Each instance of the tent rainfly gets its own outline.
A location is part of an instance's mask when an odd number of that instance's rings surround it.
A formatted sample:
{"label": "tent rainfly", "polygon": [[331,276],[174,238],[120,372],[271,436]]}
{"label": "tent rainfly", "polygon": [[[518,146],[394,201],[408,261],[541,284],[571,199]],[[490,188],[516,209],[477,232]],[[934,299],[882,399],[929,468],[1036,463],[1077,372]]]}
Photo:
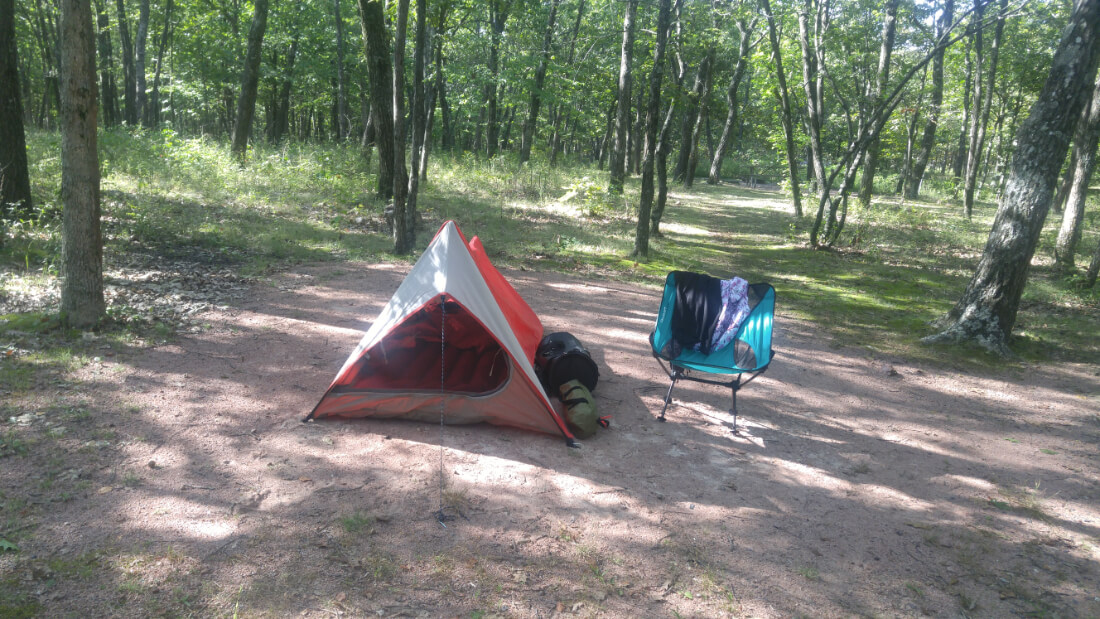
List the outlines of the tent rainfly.
{"label": "tent rainfly", "polygon": [[452,220],[442,227],[340,370],[330,386],[306,420],[333,417],[399,418],[427,422],[462,424],[483,422],[564,436],[571,445],[575,440],[543,389],[532,364],[542,333],[542,324],[534,312],[490,262],[477,236],[468,242]]}

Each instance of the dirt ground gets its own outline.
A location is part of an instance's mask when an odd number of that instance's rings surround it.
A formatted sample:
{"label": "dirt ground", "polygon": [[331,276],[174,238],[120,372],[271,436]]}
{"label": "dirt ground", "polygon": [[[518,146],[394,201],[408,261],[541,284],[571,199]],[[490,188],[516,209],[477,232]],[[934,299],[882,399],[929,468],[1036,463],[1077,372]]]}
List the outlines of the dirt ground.
{"label": "dirt ground", "polygon": [[[80,616],[617,617],[914,617],[1100,617],[1100,367],[1054,363],[975,375],[947,367],[922,367],[834,346],[811,326],[783,315],[781,290],[774,345],[780,352],[768,372],[740,393],[739,435],[732,433],[727,390],[691,383],[679,385],[666,424],[655,421],[668,381],[648,352],[647,338],[659,301],[659,290],[607,282],[597,274],[504,273],[552,331],[570,330],[588,346],[602,370],[596,400],[613,427],[572,450],[559,438],[488,426],[451,426],[368,420],[301,423],[409,266],[340,264],[300,267],[240,293],[227,309],[202,314],[202,328],[153,347],[104,351],[78,371],[78,382],[39,385],[33,413],[0,422],[0,433],[31,447],[0,459],[0,499],[16,551],[0,552],[0,615]],[[454,516],[442,526],[434,516],[441,506]]]}

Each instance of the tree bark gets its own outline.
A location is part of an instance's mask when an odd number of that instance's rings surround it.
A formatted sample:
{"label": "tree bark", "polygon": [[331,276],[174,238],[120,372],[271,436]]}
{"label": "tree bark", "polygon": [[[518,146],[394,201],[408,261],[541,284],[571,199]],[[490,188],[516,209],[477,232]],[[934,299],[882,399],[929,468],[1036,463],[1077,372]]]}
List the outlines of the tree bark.
{"label": "tree bark", "polygon": [[741,82],[748,64],[748,55],[751,50],[750,38],[756,25],[756,19],[746,24],[744,20],[737,21],[737,26],[740,37],[738,57],[726,94],[727,106],[727,115],[722,132],[715,150],[708,176],[708,184],[717,184],[720,180],[721,170],[732,139],[732,134],[738,120],[738,96]]}
{"label": "tree bark", "polygon": [[631,101],[632,75],[632,59],[635,31],[635,22],[638,0],[628,0],[624,16],[621,55],[617,94],[613,142],[609,165],[609,179],[608,192],[614,194],[622,194],[625,180],[625,170],[627,143],[627,133],[629,129],[629,116]]}
{"label": "tree bark", "polygon": [[[782,54],[775,20],[769,0],[760,0],[760,4],[768,23],[768,34],[772,52],[771,57],[774,64],[777,83],[776,95],[780,109],[780,117],[785,139],[789,179],[792,196],[792,202],[795,218],[801,218],[803,214],[799,176],[799,165],[794,136],[794,124],[792,116],[792,109],[782,59]],[[813,168],[808,166],[809,171]]]}
{"label": "tree bark", "polygon": [[[0,220],[29,213],[33,206],[30,186],[23,119],[23,108],[20,94],[18,68],[18,51],[14,26],[15,21],[14,0],[0,0]],[[3,234],[0,234],[0,246],[3,242]]]}
{"label": "tree bark", "polygon": [[[871,109],[877,109],[881,104],[882,91],[889,79],[891,58],[896,32],[897,15],[899,0],[887,0],[885,8],[882,30],[882,39],[875,81],[870,99],[871,103]],[[873,191],[873,184],[878,162],[880,143],[877,137],[871,141],[863,158],[863,172],[859,194],[859,198],[863,204],[869,205]]]}
{"label": "tree bark", "polygon": [[1089,190],[1089,185],[1096,163],[1097,147],[1100,142],[1100,81],[1096,82],[1090,102],[1078,123],[1074,138],[1074,154],[1075,166],[1074,179],[1069,193],[1055,247],[1055,258],[1056,266],[1066,273],[1075,271],[1075,254],[1081,237],[1086,198]]}
{"label": "tree bark", "polygon": [[446,95],[446,82],[444,72],[443,42],[446,22],[448,11],[442,7],[437,27],[435,61],[435,90],[439,103],[441,122],[441,143],[444,150],[451,153],[455,147],[455,137],[451,110]]}
{"label": "tree bark", "polygon": [[962,183],[967,159],[968,135],[968,128],[970,124],[973,105],[971,100],[972,88],[972,81],[974,77],[974,64],[970,53],[973,47],[973,36],[968,37],[965,55],[966,72],[963,90],[963,120],[958,133],[954,159],[952,165],[953,188],[952,195],[953,199],[957,198]]}
{"label": "tree bark", "polygon": [[[919,195],[920,189],[935,142],[943,102],[944,86],[944,60],[946,48],[938,51],[933,59],[932,74],[932,86],[927,119],[922,136],[919,150],[906,176],[903,195],[908,199],[916,199]],[[946,0],[936,26],[936,36],[940,38],[953,22],[954,0]]]}
{"label": "tree bark", "polygon": [[135,70],[136,106],[135,113],[137,122],[144,122],[147,103],[146,80],[146,49],[148,37],[148,33],[150,6],[150,0],[139,0],[139,18],[137,26],[135,45]]}
{"label": "tree bark", "polygon": [[[799,37],[802,54],[803,87],[806,98],[807,114],[806,123],[814,175],[818,182],[818,206],[814,223],[811,232],[811,246],[818,247],[818,236],[826,207],[830,204],[829,189],[826,184],[821,137],[822,120],[824,115],[823,106],[823,78],[818,64],[822,55],[817,38],[821,28],[821,13],[816,9],[813,0],[805,0],[803,9],[799,14]],[[810,12],[815,14],[812,39],[811,40]]]}
{"label": "tree bark", "polygon": [[663,78],[665,50],[671,18],[671,0],[659,0],[653,67],[649,77],[649,95],[646,108],[645,123],[645,134],[641,167],[641,183],[639,213],[634,246],[632,256],[644,259],[649,258],[650,219],[654,190],[655,159],[661,109],[660,94]]}
{"label": "tree bark", "polygon": [[62,174],[61,197],[63,208],[62,284],[60,310],[63,322],[73,328],[83,329],[93,327],[106,312],[102,273],[102,242],[100,216],[100,178],[97,148],[97,89],[95,69],[95,39],[92,24],[91,0],[61,0],[60,57],[62,149]]}
{"label": "tree bark", "polygon": [[117,126],[119,120],[117,101],[117,89],[114,76],[113,51],[110,30],[109,13],[106,0],[97,0],[98,56],[100,63],[101,105],[101,116],[104,126],[109,127]]}
{"label": "tree bark", "polygon": [[540,106],[545,79],[552,50],[553,35],[556,19],[558,5],[560,0],[551,0],[547,25],[544,36],[541,56],[535,74],[535,81],[530,95],[527,119],[524,124],[521,138],[520,155],[520,163],[524,163],[529,160]]}
{"label": "tree bark", "polygon": [[241,92],[238,101],[232,146],[232,150],[238,157],[243,158],[247,148],[255,106],[259,77],[259,69],[263,39],[265,33],[269,7],[268,0],[255,0],[254,4],[255,10],[248,37],[248,43],[241,85]]}
{"label": "tree bark", "polygon": [[1050,205],[1055,184],[1076,124],[1093,88],[1100,51],[1100,0],[1079,0],[1063,33],[1047,79],[1027,119],[1020,128],[1010,176],[982,256],[975,272],[961,298],[941,322],[943,330],[926,341],[973,342],[1000,354],[1008,354],[1008,341],[1013,329],[1032,258]]}
{"label": "tree bark", "polygon": [[394,29],[393,69],[392,78],[393,162],[393,225],[394,253],[401,255],[411,252],[415,232],[411,219],[412,214],[407,210],[408,184],[408,175],[405,160],[405,97],[404,62],[409,0],[397,0],[397,14]]}
{"label": "tree bark", "polygon": [[134,49],[129,30],[125,7],[124,0],[116,0],[118,19],[120,43],[122,54],[124,81],[124,116],[127,123],[132,126],[138,123],[136,92],[136,81],[134,65]]}

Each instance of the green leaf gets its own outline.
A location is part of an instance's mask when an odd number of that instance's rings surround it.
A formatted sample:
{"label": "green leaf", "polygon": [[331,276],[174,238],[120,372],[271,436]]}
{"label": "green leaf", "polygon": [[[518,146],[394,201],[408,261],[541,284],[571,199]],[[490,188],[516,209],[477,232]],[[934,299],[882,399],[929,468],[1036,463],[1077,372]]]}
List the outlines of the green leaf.
{"label": "green leaf", "polygon": [[17,546],[13,543],[3,538],[0,538],[0,552],[5,552],[9,551],[14,552],[18,552],[19,550]]}

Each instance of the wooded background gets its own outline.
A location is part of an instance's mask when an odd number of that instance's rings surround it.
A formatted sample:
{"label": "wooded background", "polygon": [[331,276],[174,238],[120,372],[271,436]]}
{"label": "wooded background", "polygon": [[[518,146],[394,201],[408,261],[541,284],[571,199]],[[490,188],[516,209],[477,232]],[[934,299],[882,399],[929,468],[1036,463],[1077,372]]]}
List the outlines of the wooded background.
{"label": "wooded background", "polygon": [[[1041,180],[1044,207],[1027,215],[1042,224],[1050,207],[1063,218],[1055,256],[1060,269],[1073,274],[1100,125],[1100,97],[1096,97],[1096,0],[851,0],[650,0],[486,0],[348,1],[334,0],[96,0],[93,4],[99,127],[128,127],[229,140],[243,164],[251,141],[356,142],[362,146],[363,165],[377,171],[377,195],[388,202],[396,253],[408,253],[415,238],[417,183],[428,179],[432,151],[549,162],[588,160],[608,174],[600,189],[619,194],[628,175],[643,175],[634,256],[647,257],[649,234],[658,234],[669,181],[776,185],[790,195],[792,216],[812,218],[808,241],[811,248],[831,248],[842,238],[851,197],[867,204],[881,195],[955,200],[969,218],[977,201],[1001,201],[1012,176],[1017,135],[1058,69],[1057,54],[1066,52],[1073,91],[1057,91],[1060,118],[1070,134],[1028,157],[1054,162],[1062,179],[1055,194],[1049,173]],[[62,126],[63,3],[58,0],[0,0],[0,48],[6,79],[0,123],[56,129]],[[15,165],[5,164],[4,203],[32,204]],[[1084,280],[1093,285],[1100,262],[1100,247]],[[0,152],[23,149],[6,136]],[[1034,243],[1014,259],[1031,260]]]}

